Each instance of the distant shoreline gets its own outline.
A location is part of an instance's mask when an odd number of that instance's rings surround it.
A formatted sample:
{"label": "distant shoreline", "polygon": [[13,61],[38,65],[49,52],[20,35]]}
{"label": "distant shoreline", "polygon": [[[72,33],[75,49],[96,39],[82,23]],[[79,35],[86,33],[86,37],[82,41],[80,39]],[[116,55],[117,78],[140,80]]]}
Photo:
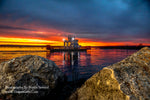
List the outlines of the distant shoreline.
{"label": "distant shoreline", "polygon": [[13,51],[9,50],[11,51],[0,51],[1,52],[47,52],[47,50],[43,51],[42,50],[40,51],[34,50],[36,51],[30,50],[32,51],[26,50],[28,51],[23,50],[25,51],[21,50],[20,51],[18,50]]}
{"label": "distant shoreline", "polygon": [[45,47],[47,46],[39,45],[0,45],[0,47]]}
{"label": "distant shoreline", "polygon": [[[90,49],[93,48],[106,49],[137,49],[138,50],[144,47],[150,47],[150,46],[82,46],[82,48],[86,48]],[[48,46],[53,48],[57,47],[55,48],[61,48],[64,46],[53,46],[47,45],[45,46],[41,45],[43,46],[31,45],[0,45],[0,47],[48,47]],[[26,52],[28,51],[23,51]],[[1,50],[0,52],[2,52]],[[37,52],[36,50],[35,52]],[[46,51],[46,50],[45,49],[45,51]],[[30,51],[29,50],[29,52],[30,52]],[[44,52],[44,51],[43,50],[43,52]]]}
{"label": "distant shoreline", "polygon": [[138,50],[144,47],[150,47],[150,46],[100,46],[95,48],[106,49],[133,49],[136,50],[134,49]]}

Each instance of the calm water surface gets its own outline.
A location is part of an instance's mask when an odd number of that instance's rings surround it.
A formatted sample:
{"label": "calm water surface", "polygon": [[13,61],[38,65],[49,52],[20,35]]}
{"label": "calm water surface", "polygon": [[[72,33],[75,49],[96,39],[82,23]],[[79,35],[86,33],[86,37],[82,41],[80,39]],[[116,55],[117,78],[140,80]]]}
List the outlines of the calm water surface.
{"label": "calm water surface", "polygon": [[0,52],[1,57],[0,58],[0,62],[6,61],[13,58],[25,55],[38,55],[42,57],[47,58],[55,62],[58,66],[67,76],[69,81],[74,81],[83,78],[87,79],[88,78],[97,72],[102,69],[102,68],[115,63],[122,60],[128,56],[132,54],[138,50],[134,50],[116,49],[92,49],[85,52],[32,52],[14,52],[10,51],[4,52]]}

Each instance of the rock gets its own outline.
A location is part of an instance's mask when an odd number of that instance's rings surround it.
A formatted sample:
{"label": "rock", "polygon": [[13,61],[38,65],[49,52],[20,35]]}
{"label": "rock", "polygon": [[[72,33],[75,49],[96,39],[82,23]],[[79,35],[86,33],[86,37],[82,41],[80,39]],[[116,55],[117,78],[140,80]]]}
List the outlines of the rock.
{"label": "rock", "polygon": [[59,84],[60,86],[63,81],[64,83],[64,75],[60,69],[59,69],[55,63],[47,59],[43,58],[39,56],[27,55],[28,56],[18,57],[13,59],[9,61],[4,62],[0,64],[0,99],[17,100],[37,100],[37,99],[47,95],[50,95],[51,91],[55,89]]}
{"label": "rock", "polygon": [[102,70],[95,74],[90,78],[79,88],[70,96],[69,100],[150,100],[150,48],[146,47],[144,48],[130,56],[120,62],[104,68]]}

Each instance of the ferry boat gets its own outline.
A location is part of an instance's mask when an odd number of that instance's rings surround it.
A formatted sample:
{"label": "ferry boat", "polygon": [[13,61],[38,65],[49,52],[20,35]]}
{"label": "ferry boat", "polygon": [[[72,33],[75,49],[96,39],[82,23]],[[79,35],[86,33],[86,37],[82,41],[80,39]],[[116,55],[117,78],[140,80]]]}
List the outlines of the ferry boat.
{"label": "ferry boat", "polygon": [[53,51],[51,52],[59,51],[85,51],[88,49],[86,48],[82,48],[79,44],[77,39],[75,39],[75,36],[69,35],[68,38],[68,40],[63,39],[64,43],[64,44],[63,48],[56,49],[54,48],[49,51]]}

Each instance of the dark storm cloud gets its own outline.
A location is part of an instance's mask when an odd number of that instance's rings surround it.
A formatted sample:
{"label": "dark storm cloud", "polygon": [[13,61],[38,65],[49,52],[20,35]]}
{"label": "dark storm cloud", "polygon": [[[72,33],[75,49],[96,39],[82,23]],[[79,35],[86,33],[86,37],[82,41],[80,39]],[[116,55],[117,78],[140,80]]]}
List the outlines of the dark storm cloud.
{"label": "dark storm cloud", "polygon": [[15,27],[11,26],[0,25],[0,29],[15,30],[24,30],[33,31],[33,29],[23,28],[19,27]]}
{"label": "dark storm cloud", "polygon": [[30,38],[36,38],[47,39],[48,36],[44,34],[40,34],[32,33],[32,34],[22,31],[17,32],[19,31],[17,31],[13,32],[15,31],[10,31],[0,30],[0,35],[4,36],[8,37],[6,36],[12,37],[25,38],[23,37]]}
{"label": "dark storm cloud", "polygon": [[3,5],[4,0],[0,0],[0,7],[4,6]]}
{"label": "dark storm cloud", "polygon": [[[108,41],[106,40],[113,41],[127,41],[136,40],[141,38],[145,38],[146,39],[150,38],[150,27],[149,29],[150,23],[150,1],[148,0],[43,0],[4,0],[6,1],[2,3],[3,5],[0,10],[0,17],[1,19],[5,19],[9,18],[12,21],[16,21],[21,18],[25,19],[20,22],[20,25],[35,22],[33,21],[39,22],[41,26],[58,29],[64,31],[74,33],[79,37],[88,38],[99,40]],[[126,39],[123,38],[126,37]]]}

